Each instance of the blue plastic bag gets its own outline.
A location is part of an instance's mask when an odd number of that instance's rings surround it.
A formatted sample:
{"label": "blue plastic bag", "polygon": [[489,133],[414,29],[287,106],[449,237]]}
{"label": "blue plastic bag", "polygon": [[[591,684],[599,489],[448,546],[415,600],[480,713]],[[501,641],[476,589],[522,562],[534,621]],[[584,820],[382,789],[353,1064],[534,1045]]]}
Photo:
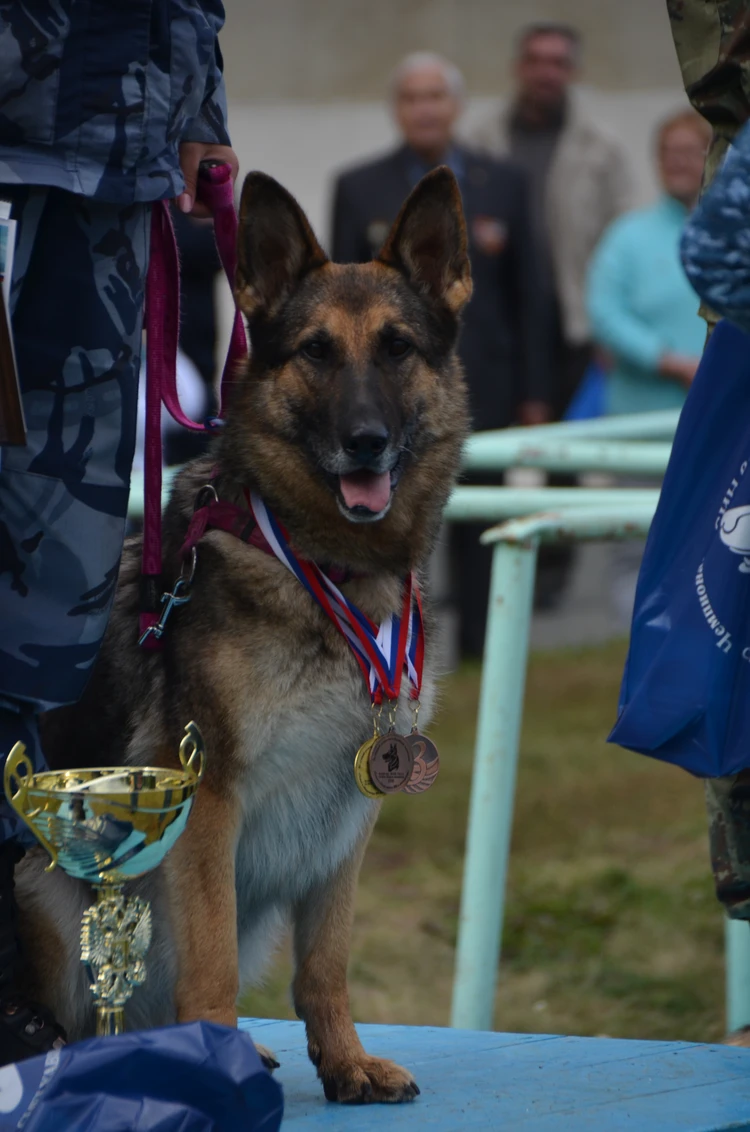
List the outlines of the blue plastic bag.
{"label": "blue plastic bag", "polygon": [[750,766],[750,337],[728,322],[720,322],[711,337],[681,415],[657,511],[648,538],[637,587],[629,652],[621,689],[618,719],[609,741],[681,766],[695,774],[708,777],[730,775]]}
{"label": "blue plastic bag", "polygon": [[607,387],[607,379],[606,374],[602,367],[593,361],[587,368],[581,381],[563,417],[564,421],[586,420],[600,417],[606,415]]}
{"label": "blue plastic bag", "polygon": [[176,1132],[275,1132],[280,1127],[283,1110],[282,1090],[263,1066],[248,1034],[210,1023],[199,1022],[85,1041],[0,1069],[0,1132]]}

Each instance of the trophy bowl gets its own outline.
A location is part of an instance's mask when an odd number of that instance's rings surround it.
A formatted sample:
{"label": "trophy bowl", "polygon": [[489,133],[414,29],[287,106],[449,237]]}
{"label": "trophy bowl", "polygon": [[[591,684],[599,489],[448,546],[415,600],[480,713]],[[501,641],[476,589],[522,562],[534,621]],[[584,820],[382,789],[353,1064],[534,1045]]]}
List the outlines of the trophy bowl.
{"label": "trophy bowl", "polygon": [[6,799],[51,857],[47,872],[59,865],[67,874],[93,885],[97,900],[82,916],[81,957],[91,977],[91,991],[97,1006],[97,1035],[120,1033],[124,1030],[124,1007],[134,988],[146,980],[145,955],[151,939],[151,913],[147,902],[136,896],[125,897],[124,883],[157,868],[183,831],[205,768],[205,750],[199,728],[192,722],[187,725],[179,750],[181,770],[150,767],[108,767],[34,773],[22,743],[16,743],[5,762],[4,781]]}

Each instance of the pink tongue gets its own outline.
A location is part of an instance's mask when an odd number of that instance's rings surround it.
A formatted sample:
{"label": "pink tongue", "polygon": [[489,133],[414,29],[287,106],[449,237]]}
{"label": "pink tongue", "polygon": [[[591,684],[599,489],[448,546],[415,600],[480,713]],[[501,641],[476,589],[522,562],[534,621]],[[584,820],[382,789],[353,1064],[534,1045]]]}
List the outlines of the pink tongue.
{"label": "pink tongue", "polygon": [[388,505],[391,490],[390,473],[386,472],[378,474],[364,470],[339,477],[341,493],[345,503],[350,509],[360,505],[375,513],[382,511]]}

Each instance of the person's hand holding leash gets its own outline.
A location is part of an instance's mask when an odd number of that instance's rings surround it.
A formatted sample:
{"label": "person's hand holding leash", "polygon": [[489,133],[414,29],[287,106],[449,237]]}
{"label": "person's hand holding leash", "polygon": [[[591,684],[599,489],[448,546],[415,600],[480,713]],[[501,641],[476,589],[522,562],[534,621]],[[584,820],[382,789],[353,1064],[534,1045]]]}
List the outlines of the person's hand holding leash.
{"label": "person's hand holding leash", "polygon": [[196,218],[206,218],[211,215],[206,206],[196,200],[198,172],[201,162],[209,160],[228,164],[232,171],[232,181],[236,179],[239,163],[236,155],[231,147],[211,143],[191,142],[183,142],[179,148],[180,165],[185,182],[185,189],[176,199],[177,206],[182,212],[189,213]]}

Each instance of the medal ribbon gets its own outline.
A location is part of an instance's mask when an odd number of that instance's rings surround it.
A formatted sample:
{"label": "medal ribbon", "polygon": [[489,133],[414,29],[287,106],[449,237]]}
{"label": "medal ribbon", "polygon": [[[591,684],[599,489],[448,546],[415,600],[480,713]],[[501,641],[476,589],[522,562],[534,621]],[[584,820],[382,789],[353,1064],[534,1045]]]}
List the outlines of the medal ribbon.
{"label": "medal ribbon", "polygon": [[405,582],[402,615],[390,614],[378,628],[364,613],[345,596],[316,563],[298,558],[290,546],[287,533],[257,494],[245,491],[248,505],[259,527],[276,557],[288,568],[315,599],[349,644],[361,668],[374,703],[381,703],[384,696],[390,700],[398,699],[403,671],[406,667],[411,686],[411,699],[417,699],[421,685],[424,654],[424,636],[421,598],[413,573],[409,574]]}

